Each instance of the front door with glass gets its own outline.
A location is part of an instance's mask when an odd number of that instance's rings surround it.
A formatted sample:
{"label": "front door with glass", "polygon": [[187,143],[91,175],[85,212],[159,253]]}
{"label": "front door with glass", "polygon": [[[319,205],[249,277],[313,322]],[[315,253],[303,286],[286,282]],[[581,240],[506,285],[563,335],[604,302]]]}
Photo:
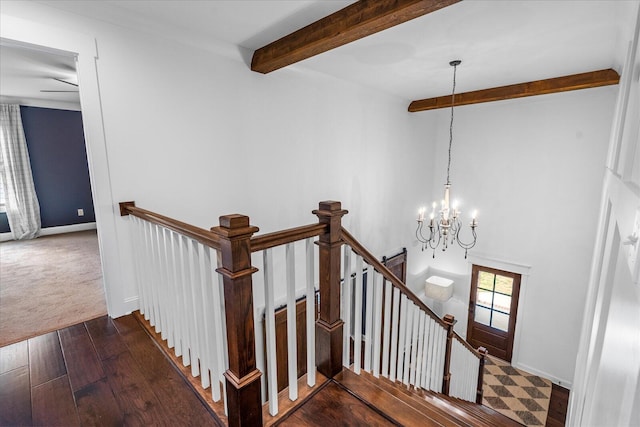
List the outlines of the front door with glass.
{"label": "front door with glass", "polygon": [[469,307],[467,335],[467,341],[475,347],[485,347],[490,354],[503,360],[510,362],[512,357],[513,346],[520,281],[520,274],[474,265],[472,269],[472,278]]}

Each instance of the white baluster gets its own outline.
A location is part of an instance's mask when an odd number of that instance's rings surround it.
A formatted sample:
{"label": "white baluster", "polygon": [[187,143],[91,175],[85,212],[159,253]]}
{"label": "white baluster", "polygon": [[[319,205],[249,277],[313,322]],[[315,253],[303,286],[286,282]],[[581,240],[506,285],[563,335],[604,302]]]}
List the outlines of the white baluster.
{"label": "white baluster", "polygon": [[148,315],[147,319],[152,327],[156,325],[156,314],[154,288],[152,287],[154,274],[153,269],[153,251],[151,241],[151,224],[145,221],[144,224],[145,252],[145,260],[146,270],[145,274],[147,285],[146,283],[146,288],[148,291],[148,299],[149,303],[148,310]]}
{"label": "white baluster", "polygon": [[212,306],[211,288],[212,284],[212,276],[211,255],[208,247],[198,243],[198,248],[200,253],[201,261],[200,265],[201,269],[201,276],[200,288],[201,294],[202,316],[201,318],[203,333],[202,351],[203,355],[201,359],[201,373],[203,388],[209,387],[218,375],[214,375],[213,366],[213,357],[214,352],[212,343],[213,339],[213,317],[211,312]]}
{"label": "white baluster", "polygon": [[411,360],[410,364],[411,368],[410,376],[409,380],[410,384],[415,385],[416,383],[417,363],[418,339],[419,326],[420,314],[420,309],[414,304],[412,304],[413,308],[412,337],[411,335]]}
{"label": "white baluster", "polygon": [[400,300],[400,292],[398,288],[393,288],[393,312],[391,326],[391,349],[389,365],[389,378],[392,382],[396,382],[396,377],[398,366],[397,360],[398,352],[399,321],[401,305]]}
{"label": "white baluster", "polygon": [[[193,292],[192,287],[193,273],[191,256],[190,251],[190,241],[186,236],[181,236],[181,247],[184,297],[185,305],[185,317],[187,322],[189,358],[189,364],[184,366],[191,365],[192,376],[196,377],[199,374],[197,348],[197,334],[195,312],[193,305]],[[183,364],[184,363],[184,353],[183,355]]]}
{"label": "white baluster", "polygon": [[165,239],[168,280],[170,292],[170,296],[169,300],[170,304],[170,310],[171,322],[170,327],[173,343],[174,353],[181,353],[181,335],[179,319],[180,313],[180,303],[178,298],[180,293],[179,286],[176,280],[176,257],[174,253],[174,246],[173,233],[170,229],[165,229]]}
{"label": "white baluster", "polygon": [[220,400],[221,381],[224,385],[224,372],[228,369],[224,359],[227,357],[226,336],[226,327],[224,326],[226,321],[224,310],[224,305],[221,300],[221,295],[223,292],[223,280],[221,275],[215,271],[215,266],[220,265],[219,255],[219,251],[212,249],[212,257],[211,261],[213,273],[211,284],[212,291],[213,317],[213,323],[215,335],[214,350],[216,354],[215,359],[217,366],[215,370],[217,373],[217,377],[212,379],[212,385],[217,391],[217,400],[214,394],[214,402]]}
{"label": "white baluster", "polygon": [[274,287],[273,278],[273,258],[272,249],[267,249],[263,251],[263,264],[265,292],[265,318],[267,365],[269,413],[274,417],[278,412],[278,395],[277,372],[277,363],[275,321]]}
{"label": "white baluster", "polygon": [[400,300],[400,319],[398,341],[398,350],[396,371],[396,376],[399,381],[403,381],[403,369],[405,337],[406,333],[407,315],[407,300],[405,295],[401,293]]}
{"label": "white baluster", "polygon": [[178,357],[182,356],[184,349],[184,335],[183,316],[184,310],[182,298],[183,294],[180,281],[181,279],[179,241],[179,236],[174,231],[169,231],[170,250],[172,267],[174,296],[176,305],[175,322],[175,344],[174,351],[176,356]]}
{"label": "white baluster", "polygon": [[152,224],[152,245],[153,255],[154,287],[156,299],[155,300],[157,315],[155,330],[161,334],[162,339],[165,339],[164,324],[166,320],[163,311],[163,302],[164,296],[162,282],[163,280],[161,272],[160,247],[159,242],[159,226],[155,224]]}
{"label": "white baluster", "polygon": [[314,250],[315,246],[313,237],[306,240],[306,315],[307,349],[307,384],[311,387],[315,386],[316,379],[315,344],[316,296],[315,291]]}
{"label": "white baluster", "polygon": [[418,332],[416,344],[417,350],[415,362],[415,378],[413,384],[418,387],[422,387],[422,368],[423,364],[422,362],[423,356],[424,326],[426,314],[422,310],[418,310]]}
{"label": "white baluster", "polygon": [[180,235],[176,235],[177,241],[177,246],[178,258],[176,263],[181,293],[181,301],[182,305],[181,318],[183,347],[182,348],[182,358],[184,367],[190,366],[191,362],[192,322],[190,303],[191,299],[189,289],[189,273],[187,247],[187,239]]}
{"label": "white baluster", "polygon": [[164,227],[157,226],[158,250],[158,259],[159,263],[158,268],[158,273],[160,277],[159,285],[161,293],[161,308],[163,312],[162,336],[167,342],[169,348],[173,348],[173,338],[171,330],[171,299],[169,288],[169,276],[167,270],[167,263]]}
{"label": "white baluster", "polygon": [[374,290],[375,292],[374,283],[375,277],[377,274],[372,266],[367,266],[367,278],[365,288],[366,292],[365,313],[365,338],[364,361],[364,371],[371,373],[371,358],[373,339],[373,312]]}
{"label": "white baluster", "polygon": [[146,250],[145,246],[142,220],[134,216],[131,216],[133,227],[134,255],[136,271],[136,281],[138,286],[139,302],[139,311],[148,319],[147,300],[145,292],[146,273],[144,262],[144,255]]}
{"label": "white baluster", "polygon": [[435,329],[436,325],[434,319],[430,318],[428,319],[429,323],[429,338],[427,344],[427,365],[425,371],[425,388],[429,390],[433,390],[433,382],[434,360],[434,355],[436,343],[435,334]]}
{"label": "white baluster", "polygon": [[385,298],[383,320],[384,318],[383,337],[382,360],[382,366],[381,373],[383,377],[389,378],[389,358],[391,349],[390,342],[391,336],[390,338],[392,319],[391,321],[392,311],[392,283],[385,280],[383,283],[384,285],[384,292]]}
{"label": "white baluster", "polygon": [[296,318],[297,310],[296,305],[295,272],[295,248],[293,243],[290,243],[285,246],[286,262],[287,303],[287,325],[288,359],[288,381],[289,397],[291,401],[296,401],[298,396],[297,377],[297,349],[296,340],[297,336],[296,323]]}
{"label": "white baluster", "polygon": [[352,297],[352,281],[351,276],[352,272],[351,261],[351,249],[348,245],[343,245],[344,249],[344,261],[343,272],[344,270],[342,289],[343,289],[342,308],[342,317],[344,322],[343,329],[343,366],[348,368],[350,364],[351,333],[352,325],[352,306],[353,302]]}
{"label": "white baluster", "polygon": [[375,282],[372,282],[375,291],[374,298],[375,303],[372,312],[374,314],[373,343],[373,374],[377,379],[380,375],[381,344],[382,326],[382,321],[383,317],[382,313],[382,298],[383,292],[382,275],[375,273]]}
{"label": "white baluster", "polygon": [[354,360],[354,372],[359,375],[361,368],[361,356],[362,334],[362,300],[363,280],[362,276],[363,264],[363,260],[361,256],[357,255],[356,258],[356,269],[355,292],[354,319],[354,329],[353,333],[354,345],[354,350],[353,354]]}
{"label": "white baluster", "polygon": [[[229,369],[228,350],[228,346],[226,330],[226,317],[224,299],[224,282],[222,274],[217,274],[218,278],[217,296],[218,300],[218,306],[220,307],[219,314],[218,328],[220,340],[219,352],[220,372],[220,382],[222,387],[224,406],[225,415],[228,415],[226,380],[223,374],[225,372]],[[222,265],[222,256],[221,251],[216,251],[217,265],[219,269]]]}
{"label": "white baluster", "polygon": [[404,357],[402,382],[407,385],[409,384],[409,375],[411,367],[410,362],[411,348],[411,344],[413,324],[413,314],[415,309],[415,305],[407,299],[406,308],[407,306],[406,327],[406,331],[404,339]]}

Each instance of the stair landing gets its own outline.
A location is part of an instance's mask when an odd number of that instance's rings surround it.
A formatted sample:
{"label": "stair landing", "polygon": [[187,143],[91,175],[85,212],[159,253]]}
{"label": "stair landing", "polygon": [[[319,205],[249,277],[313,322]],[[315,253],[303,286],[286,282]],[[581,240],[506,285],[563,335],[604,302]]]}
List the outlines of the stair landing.
{"label": "stair landing", "polygon": [[344,369],[341,373],[320,387],[307,399],[287,415],[277,421],[274,425],[291,426],[331,426],[335,425],[398,426],[520,426],[520,424],[486,407],[427,392],[417,393],[403,386],[384,379],[376,379],[368,374],[357,375],[350,370]]}

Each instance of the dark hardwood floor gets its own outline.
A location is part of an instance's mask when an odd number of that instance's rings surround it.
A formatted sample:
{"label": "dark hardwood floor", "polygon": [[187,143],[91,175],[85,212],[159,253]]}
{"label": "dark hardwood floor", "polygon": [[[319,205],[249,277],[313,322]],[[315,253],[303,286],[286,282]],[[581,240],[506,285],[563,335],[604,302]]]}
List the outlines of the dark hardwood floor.
{"label": "dark hardwood floor", "polygon": [[223,425],[201,401],[134,318],[127,316],[113,320],[106,316],[0,348],[0,426],[28,426],[37,425],[60,426],[115,426],[130,425],[141,426],[160,425],[185,426],[189,425],[206,426]]}
{"label": "dark hardwood floor", "polygon": [[555,384],[552,384],[552,391],[550,400],[546,426],[551,427],[563,427],[565,424],[567,414],[569,397],[569,390]]}
{"label": "dark hardwood floor", "polygon": [[[214,426],[227,424],[204,403],[207,399],[197,395],[184,377],[171,363],[136,319],[130,315],[113,320],[106,316],[0,348],[0,426],[123,426]],[[487,409],[469,407],[467,416],[435,396],[418,396],[384,382],[373,382],[365,376],[357,376],[346,370],[334,379],[323,383],[280,419],[274,419],[266,424],[311,426],[358,425],[496,425],[494,421],[482,421]],[[569,391],[554,385],[547,426],[564,426]]]}

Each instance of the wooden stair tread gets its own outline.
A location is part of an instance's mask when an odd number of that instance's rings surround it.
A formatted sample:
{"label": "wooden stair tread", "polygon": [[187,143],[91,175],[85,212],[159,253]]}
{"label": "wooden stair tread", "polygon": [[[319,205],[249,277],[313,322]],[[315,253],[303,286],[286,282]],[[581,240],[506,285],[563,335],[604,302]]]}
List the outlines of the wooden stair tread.
{"label": "wooden stair tread", "polygon": [[369,380],[377,383],[383,388],[387,390],[391,389],[396,390],[403,394],[405,399],[408,399],[414,405],[420,408],[426,408],[431,411],[437,411],[441,414],[449,418],[453,417],[461,425],[477,425],[476,420],[472,417],[467,416],[464,412],[456,409],[447,404],[443,405],[441,402],[433,401],[422,396],[420,392],[401,383],[395,383],[384,377],[376,378],[372,375],[365,372],[360,373]]}
{"label": "wooden stair tread", "polygon": [[386,378],[375,378],[372,374],[362,371],[360,376],[345,368],[342,373],[336,378],[339,382],[350,381],[345,386],[349,388],[352,382],[356,382],[357,377],[372,384],[381,390],[393,396],[396,401],[401,401],[405,405],[398,405],[398,410],[402,411],[402,406],[407,406],[419,411],[426,411],[427,416],[434,416],[447,425],[492,427],[497,425],[502,426],[522,426],[519,423],[488,407],[430,391],[409,387],[401,383],[393,382]]}
{"label": "wooden stair tread", "polygon": [[346,369],[344,370],[334,378],[335,380],[361,399],[369,403],[397,422],[403,425],[458,426],[470,426],[471,424],[465,423],[435,407],[426,404],[417,407],[416,402],[391,385],[385,386],[382,382],[369,380]]}

